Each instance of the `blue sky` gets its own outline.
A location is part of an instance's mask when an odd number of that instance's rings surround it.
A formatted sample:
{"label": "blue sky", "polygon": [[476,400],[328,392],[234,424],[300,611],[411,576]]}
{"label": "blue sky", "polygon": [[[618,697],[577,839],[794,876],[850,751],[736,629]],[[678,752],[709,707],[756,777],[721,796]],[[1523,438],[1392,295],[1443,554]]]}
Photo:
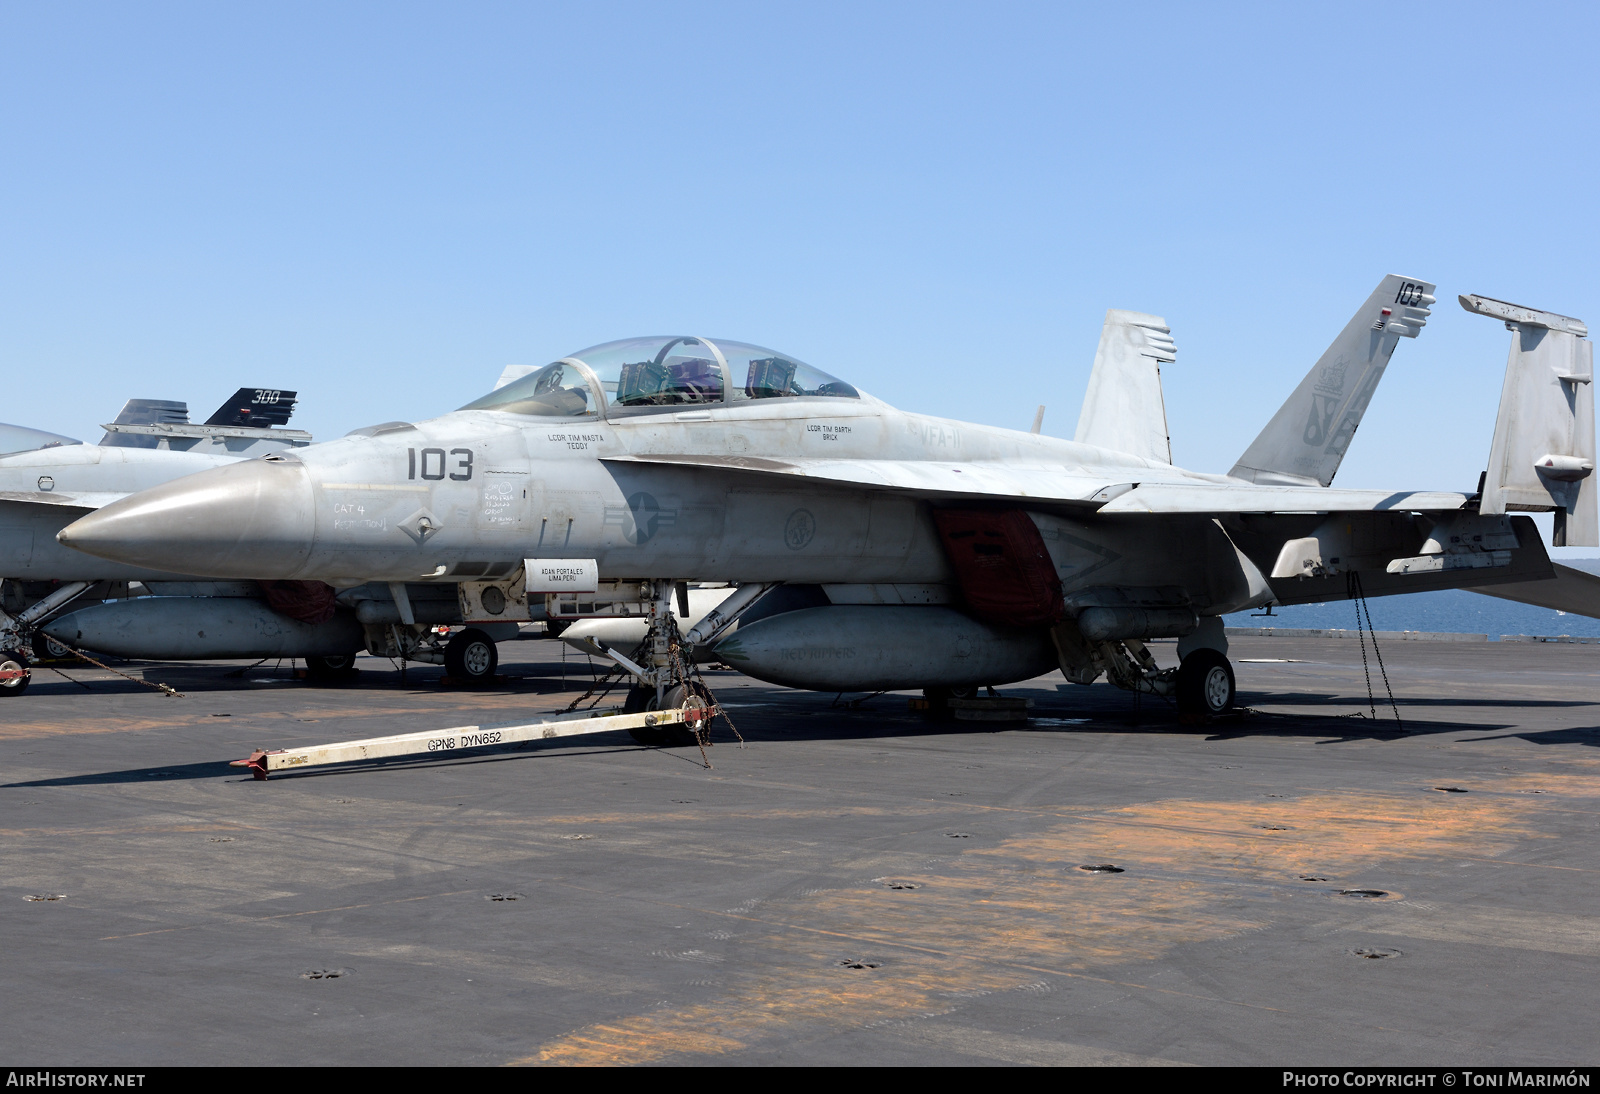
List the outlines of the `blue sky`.
{"label": "blue sky", "polygon": [[1026,429],[1042,401],[1046,432],[1071,436],[1106,307],[1165,315],[1180,349],[1165,382],[1175,458],[1185,467],[1225,471],[1385,272],[1437,281],[1442,299],[1420,340],[1403,343],[1338,480],[1341,486],[1471,488],[1486,458],[1509,336],[1459,308],[1454,294],[1475,291],[1600,322],[1595,250],[1597,8],[1576,6],[1433,5],[621,4],[6,4],[0,7],[0,348],[7,384],[2,420],[93,438],[127,396],[179,398],[206,412],[240,384],[299,389],[299,424],[325,439],[370,422],[428,417],[480,395],[506,363],[541,363],[588,344],[646,332],[693,332],[763,343],[790,352],[908,409]]}

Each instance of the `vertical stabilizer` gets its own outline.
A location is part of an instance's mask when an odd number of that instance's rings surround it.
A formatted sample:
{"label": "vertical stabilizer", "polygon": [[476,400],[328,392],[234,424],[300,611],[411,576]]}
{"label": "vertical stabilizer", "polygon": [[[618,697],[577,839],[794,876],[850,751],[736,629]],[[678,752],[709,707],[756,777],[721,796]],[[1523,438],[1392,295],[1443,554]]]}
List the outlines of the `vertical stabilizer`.
{"label": "vertical stabilizer", "polygon": [[[115,420],[115,424],[139,426],[177,424],[187,424],[189,420],[186,402],[138,398],[128,400]],[[108,432],[102,438],[100,445],[115,447],[132,447],[154,449],[159,445],[156,436]]]}
{"label": "vertical stabilizer", "polygon": [[1465,310],[1502,320],[1512,333],[1511,347],[1480,505],[1483,514],[1499,514],[1514,511],[1552,511],[1555,515],[1553,546],[1600,546],[1600,515],[1596,505],[1593,347],[1585,324],[1575,319],[1474,295],[1458,297]]}
{"label": "vertical stabilizer", "polygon": [[240,388],[205,421],[206,425],[266,428],[285,425],[292,416],[297,400],[297,392],[280,389]]}
{"label": "vertical stabilizer", "polygon": [[1076,441],[1171,464],[1171,452],[1160,379],[1160,365],[1176,360],[1175,343],[1163,318],[1131,311],[1110,309],[1107,313],[1075,437]]}
{"label": "vertical stabilizer", "polygon": [[1390,275],[1385,278],[1230,471],[1231,476],[1261,484],[1330,486],[1400,337],[1416,337],[1428,317],[1436,286],[1419,280]]}
{"label": "vertical stabilizer", "polygon": [[503,387],[536,371],[537,366],[517,364],[510,364],[505,367],[494,385],[494,390],[498,390]]}

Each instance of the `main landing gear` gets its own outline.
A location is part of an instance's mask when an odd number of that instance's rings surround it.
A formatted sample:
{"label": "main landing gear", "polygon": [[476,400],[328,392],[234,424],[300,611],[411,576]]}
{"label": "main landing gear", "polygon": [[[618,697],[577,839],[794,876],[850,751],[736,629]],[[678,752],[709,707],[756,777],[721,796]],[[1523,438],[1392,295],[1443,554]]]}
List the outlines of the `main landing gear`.
{"label": "main landing gear", "polygon": [[308,679],[321,682],[330,682],[352,679],[360,672],[355,666],[356,653],[320,656],[310,655],[304,658]]}
{"label": "main landing gear", "polygon": [[1176,700],[1181,713],[1210,717],[1221,715],[1235,705],[1235,679],[1232,667],[1226,656],[1215,649],[1200,648],[1192,651],[1181,660],[1176,679]]}
{"label": "main landing gear", "polygon": [[444,650],[444,664],[448,675],[460,679],[478,683],[490,680],[494,677],[498,664],[498,653],[496,644],[484,631],[474,628],[469,628],[451,637]]}
{"label": "main landing gear", "polygon": [[1160,668],[1142,639],[1132,638],[1090,641],[1070,619],[1052,629],[1064,676],[1073,683],[1088,684],[1104,674],[1109,682],[1125,690],[1161,697],[1174,702],[1183,720],[1203,720],[1227,714],[1236,704],[1235,675],[1226,654],[1227,643],[1221,617],[1207,617],[1178,643],[1179,666]]}

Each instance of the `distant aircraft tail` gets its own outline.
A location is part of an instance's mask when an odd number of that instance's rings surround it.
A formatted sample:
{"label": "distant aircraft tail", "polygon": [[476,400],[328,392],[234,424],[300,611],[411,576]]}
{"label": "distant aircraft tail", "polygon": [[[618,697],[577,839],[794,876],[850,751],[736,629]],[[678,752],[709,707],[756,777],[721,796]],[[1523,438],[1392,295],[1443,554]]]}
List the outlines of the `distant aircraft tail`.
{"label": "distant aircraft tail", "polygon": [[[189,420],[186,402],[168,400],[135,398],[128,400],[114,421],[115,425],[140,426],[188,424]],[[104,446],[122,447],[155,448],[158,440],[153,436],[117,432],[108,430],[99,443]]]}
{"label": "distant aircraft tail", "polygon": [[201,440],[219,439],[227,444],[227,451],[234,455],[252,455],[258,445],[270,450],[283,446],[310,443],[310,435],[298,431],[278,430],[269,436],[252,431],[283,426],[288,422],[296,406],[297,392],[280,389],[241,388],[202,424],[190,424],[186,402],[150,399],[129,399],[113,423],[108,424],[100,445],[115,447],[189,449]]}
{"label": "distant aircraft tail", "polygon": [[215,426],[238,426],[254,428],[266,428],[285,425],[291,417],[297,401],[297,392],[275,389],[241,388],[203,423]]}
{"label": "distant aircraft tail", "polygon": [[517,364],[506,365],[493,387],[497,390],[537,370],[537,366]]}
{"label": "distant aircraft tail", "polygon": [[1230,476],[1261,484],[1330,486],[1400,337],[1416,337],[1430,313],[1436,286],[1420,280],[1388,275],[1382,281],[1231,470]]}
{"label": "distant aircraft tail", "polygon": [[1586,325],[1576,319],[1474,295],[1458,297],[1463,307],[1470,312],[1502,320],[1513,335],[1488,466],[1481,490],[1480,513],[1497,515],[1511,511],[1550,511],[1554,513],[1553,546],[1600,546],[1600,509],[1597,505],[1593,349]]}
{"label": "distant aircraft tail", "polygon": [[1160,364],[1175,362],[1176,352],[1170,329],[1161,317],[1111,308],[1107,314],[1074,440],[1170,464],[1171,453],[1160,378]]}

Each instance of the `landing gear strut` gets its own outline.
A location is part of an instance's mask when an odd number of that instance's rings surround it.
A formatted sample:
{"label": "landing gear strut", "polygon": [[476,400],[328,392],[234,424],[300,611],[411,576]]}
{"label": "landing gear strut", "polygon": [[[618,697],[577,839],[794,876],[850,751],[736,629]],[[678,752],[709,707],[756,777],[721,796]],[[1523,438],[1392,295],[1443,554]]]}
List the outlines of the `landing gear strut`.
{"label": "landing gear strut", "polygon": [[[1235,705],[1235,676],[1226,655],[1213,645],[1225,641],[1221,620],[1212,616],[1201,621],[1199,630],[1179,643],[1181,662],[1176,668],[1160,669],[1143,641],[1135,638],[1089,641],[1071,619],[1058,625],[1050,632],[1059,654],[1063,673],[1072,683],[1090,684],[1103,673],[1110,683],[1125,690],[1174,700],[1182,717],[1204,719],[1224,714]],[[1213,644],[1199,645],[1197,637]],[[1196,642],[1184,653],[1185,643]]]}
{"label": "landing gear strut", "polygon": [[[75,581],[61,586],[14,616],[0,609],[0,697],[15,697],[27,691],[31,676],[25,651],[31,646],[38,656],[41,644],[61,650],[69,657],[71,652],[33,628],[92,587],[93,582]],[[57,656],[52,648],[48,656]]]}
{"label": "landing gear strut", "polygon": [[[703,752],[710,743],[709,726],[714,717],[722,713],[705,682],[699,676],[692,659],[693,642],[709,641],[715,633],[729,626],[749,603],[753,603],[764,587],[742,589],[728,599],[741,601],[727,612],[726,619],[709,617],[685,636],[680,633],[671,606],[676,583],[667,579],[641,582],[641,594],[649,621],[646,638],[630,657],[603,647],[601,652],[617,665],[608,676],[623,672],[634,680],[622,709],[626,714],[683,710],[683,719],[629,728],[628,733],[640,744],[658,747],[699,746]],[[598,684],[568,708],[575,710],[598,689]]]}

